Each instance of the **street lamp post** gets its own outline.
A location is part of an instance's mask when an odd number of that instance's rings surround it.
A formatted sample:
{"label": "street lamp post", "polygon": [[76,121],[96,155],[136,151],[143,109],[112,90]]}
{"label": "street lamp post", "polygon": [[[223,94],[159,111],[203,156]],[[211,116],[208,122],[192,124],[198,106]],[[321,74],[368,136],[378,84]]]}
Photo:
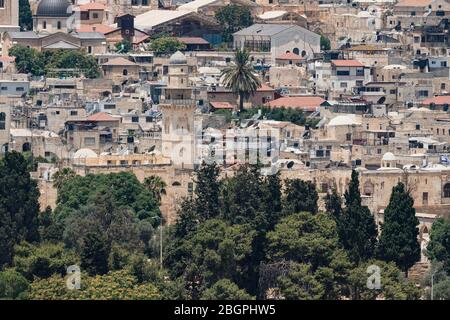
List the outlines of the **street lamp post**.
{"label": "street lamp post", "polygon": [[158,216],[156,216],[151,218],[155,219],[155,218],[160,220],[160,227],[159,225],[160,233],[160,265],[161,270],[163,266],[163,239],[162,226],[163,228],[162,222],[162,218]]}
{"label": "street lamp post", "polygon": [[434,276],[436,272],[436,271],[432,273],[431,276],[431,300],[435,299],[434,298]]}

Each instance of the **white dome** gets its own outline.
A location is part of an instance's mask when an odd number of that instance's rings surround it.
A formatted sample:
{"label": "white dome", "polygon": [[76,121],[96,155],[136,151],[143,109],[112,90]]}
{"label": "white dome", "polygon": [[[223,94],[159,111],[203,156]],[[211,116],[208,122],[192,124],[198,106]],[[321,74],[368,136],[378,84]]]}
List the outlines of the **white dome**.
{"label": "white dome", "polygon": [[83,148],[76,151],[73,157],[73,159],[90,158],[98,158],[98,155],[92,150],[88,148]]}
{"label": "white dome", "polygon": [[373,16],[368,12],[366,11],[362,11],[358,13],[357,16],[358,17],[369,17]]}
{"label": "white dome", "polygon": [[328,126],[336,126],[353,125],[357,125],[361,124],[349,116],[344,115],[340,115],[330,120],[330,121],[328,124]]}
{"label": "white dome", "polygon": [[387,152],[383,155],[382,160],[383,161],[396,161],[396,158],[394,154],[390,152]]}
{"label": "white dome", "polygon": [[185,55],[182,52],[178,51],[177,51],[170,57],[169,62],[171,64],[187,64],[187,59]]}

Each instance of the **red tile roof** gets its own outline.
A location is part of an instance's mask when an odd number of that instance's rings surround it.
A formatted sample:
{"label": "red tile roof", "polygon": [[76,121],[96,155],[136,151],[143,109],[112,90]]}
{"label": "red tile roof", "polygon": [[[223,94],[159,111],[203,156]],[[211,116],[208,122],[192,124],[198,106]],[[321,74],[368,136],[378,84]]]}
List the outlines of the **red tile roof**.
{"label": "red tile roof", "polygon": [[183,43],[188,44],[208,44],[210,43],[206,40],[200,37],[178,37],[177,40]]}
{"label": "red tile roof", "polygon": [[434,103],[436,105],[440,105],[449,104],[450,106],[450,95],[445,95],[443,96],[436,96],[432,98],[428,98],[423,101],[422,104],[425,105],[429,105],[432,103]]}
{"label": "red tile roof", "polygon": [[331,63],[336,66],[339,67],[364,67],[364,64],[356,60],[331,60]]}
{"label": "red tile roof", "polygon": [[99,112],[90,116],[85,120],[90,121],[95,121],[99,122],[104,121],[119,121],[119,119],[114,117],[113,117],[107,113],[103,112]]}
{"label": "red tile roof", "polygon": [[15,57],[13,56],[14,57],[6,56],[0,56],[0,61],[5,62],[13,62],[15,61]]}
{"label": "red tile roof", "polygon": [[79,28],[76,29],[77,32],[99,32],[105,34],[113,31],[117,29],[106,25],[100,24],[93,24],[91,25],[84,25]]}
{"label": "red tile roof", "polygon": [[232,105],[228,102],[210,102],[211,106],[215,109],[234,109],[233,105]]}
{"label": "red tile roof", "polygon": [[316,96],[293,96],[289,97],[283,97],[270,101],[268,105],[273,108],[277,108],[282,107],[291,108],[302,109],[306,111],[314,111],[325,101],[323,98]]}
{"label": "red tile roof", "polygon": [[139,44],[143,42],[144,42],[150,38],[148,35],[144,35],[142,36],[134,36],[133,39],[133,44]]}
{"label": "red tile roof", "polygon": [[299,55],[295,54],[296,53],[288,52],[290,53],[286,53],[279,55],[281,56],[276,57],[276,59],[281,60],[304,60],[304,58]]}

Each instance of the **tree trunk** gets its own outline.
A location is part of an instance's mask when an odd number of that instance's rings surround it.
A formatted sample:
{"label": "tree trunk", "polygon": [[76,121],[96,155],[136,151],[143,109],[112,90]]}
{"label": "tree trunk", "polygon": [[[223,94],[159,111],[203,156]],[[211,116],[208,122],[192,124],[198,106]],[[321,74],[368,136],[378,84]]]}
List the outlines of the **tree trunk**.
{"label": "tree trunk", "polygon": [[244,96],[243,92],[240,92],[239,95],[239,112],[242,112],[244,109]]}

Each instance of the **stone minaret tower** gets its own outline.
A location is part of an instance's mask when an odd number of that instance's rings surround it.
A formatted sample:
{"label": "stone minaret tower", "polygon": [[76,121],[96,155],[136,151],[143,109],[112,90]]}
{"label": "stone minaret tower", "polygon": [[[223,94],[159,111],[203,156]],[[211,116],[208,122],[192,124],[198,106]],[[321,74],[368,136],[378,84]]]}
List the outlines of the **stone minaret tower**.
{"label": "stone minaret tower", "polygon": [[162,142],[162,154],[166,157],[170,158],[175,166],[186,168],[193,168],[195,156],[194,136],[195,132],[194,123],[194,115],[196,108],[196,101],[192,99],[192,89],[189,85],[189,76],[187,60],[183,53],[178,51],[170,57],[168,76],[168,85],[164,91],[164,96],[159,106],[163,115]]}

